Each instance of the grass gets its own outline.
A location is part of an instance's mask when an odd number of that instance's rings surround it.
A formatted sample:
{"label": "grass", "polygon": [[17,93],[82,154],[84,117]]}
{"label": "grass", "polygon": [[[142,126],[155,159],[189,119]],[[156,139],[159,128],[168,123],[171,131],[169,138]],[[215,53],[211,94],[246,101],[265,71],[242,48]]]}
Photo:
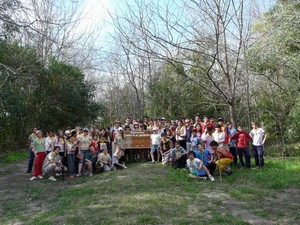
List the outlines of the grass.
{"label": "grass", "polygon": [[25,150],[21,150],[23,151],[11,151],[5,152],[0,154],[0,165],[8,164],[14,162],[15,162],[26,159],[29,157],[29,152]]}
{"label": "grass", "polygon": [[[28,201],[12,201],[7,203],[0,212],[0,224],[10,224],[16,222],[23,224],[177,224],[181,225],[188,224],[249,224],[251,219],[267,220],[279,224],[297,224],[300,219],[299,208],[285,203],[300,195],[298,191],[300,179],[300,164],[298,158],[290,158],[284,162],[279,159],[267,159],[265,168],[261,170],[246,170],[234,169],[234,174],[223,178],[222,183],[216,175],[216,182],[194,180],[187,177],[188,171],[184,169],[174,170],[167,166],[143,164],[130,164],[128,170],[99,174],[92,177],[84,177],[69,181],[58,181],[54,183],[47,180],[40,180],[29,183],[25,190],[18,190],[24,192],[24,198]],[[32,212],[24,208],[39,208]],[[294,190],[290,196],[287,190]]]}

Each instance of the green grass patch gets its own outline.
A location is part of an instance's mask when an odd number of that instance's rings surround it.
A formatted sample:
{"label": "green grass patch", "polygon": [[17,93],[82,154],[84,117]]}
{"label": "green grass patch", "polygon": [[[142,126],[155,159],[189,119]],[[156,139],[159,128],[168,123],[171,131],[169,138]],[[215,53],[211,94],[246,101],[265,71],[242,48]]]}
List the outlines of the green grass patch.
{"label": "green grass patch", "polygon": [[0,154],[0,165],[6,164],[18,161],[27,159],[29,156],[29,152],[25,150],[21,150],[19,151],[11,151],[5,152]]}
{"label": "green grass patch", "polygon": [[[285,205],[289,198],[293,198],[293,195],[289,196],[284,190],[297,187],[300,179],[300,165],[297,157],[284,161],[277,159],[267,159],[265,168],[261,170],[242,170],[235,168],[232,176],[223,176],[222,182],[216,174],[216,182],[194,180],[188,177],[188,170],[184,169],[174,170],[168,166],[143,164],[131,164],[127,170],[98,174],[92,177],[81,177],[70,181],[66,180],[53,183],[47,180],[38,180],[34,183],[30,183],[25,191],[25,202],[18,201],[19,207],[16,202],[10,202],[5,205],[4,219],[0,220],[2,224],[9,224],[15,221],[27,224],[165,224],[249,224],[248,220],[261,218],[267,220],[288,218],[291,224],[296,223],[299,218],[299,210],[295,213],[295,206]],[[22,215],[22,209],[26,208],[28,204],[41,209],[34,213],[27,211],[28,216]],[[249,212],[250,217],[244,218],[245,212]],[[240,216],[235,215],[242,209]],[[272,202],[275,207],[271,208]],[[284,198],[281,202],[280,197]]]}

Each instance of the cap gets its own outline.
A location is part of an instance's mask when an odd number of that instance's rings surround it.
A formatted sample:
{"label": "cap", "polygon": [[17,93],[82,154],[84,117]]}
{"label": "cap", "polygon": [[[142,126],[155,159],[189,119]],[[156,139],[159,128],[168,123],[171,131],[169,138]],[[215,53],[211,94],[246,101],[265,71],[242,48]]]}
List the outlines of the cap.
{"label": "cap", "polygon": [[153,127],[153,131],[157,131],[158,129],[158,127]]}
{"label": "cap", "polygon": [[41,130],[38,130],[36,133],[36,134],[41,133],[42,133]]}
{"label": "cap", "polygon": [[88,128],[84,127],[86,128],[83,128],[83,131],[88,131]]}
{"label": "cap", "polygon": [[162,117],[159,119],[164,120],[165,120],[165,117]]}
{"label": "cap", "polygon": [[122,127],[120,127],[119,126],[118,131],[123,131]]}
{"label": "cap", "polygon": [[67,135],[71,134],[72,133],[68,130],[66,130],[65,133]]}
{"label": "cap", "polygon": [[218,121],[224,121],[222,117],[220,117],[219,116]]}

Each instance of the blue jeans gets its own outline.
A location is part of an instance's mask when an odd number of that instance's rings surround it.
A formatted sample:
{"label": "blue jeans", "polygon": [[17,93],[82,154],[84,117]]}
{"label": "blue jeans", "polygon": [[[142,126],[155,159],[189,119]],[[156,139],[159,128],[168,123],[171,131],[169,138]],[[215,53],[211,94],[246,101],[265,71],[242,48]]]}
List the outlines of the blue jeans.
{"label": "blue jeans", "polygon": [[263,154],[264,156],[263,146],[254,146],[253,144],[253,154],[255,159],[255,163],[257,167],[258,166],[262,168],[264,165],[264,159]]}
{"label": "blue jeans", "polygon": [[32,152],[32,148],[30,148],[29,151],[29,161],[28,166],[27,173],[31,173],[32,171],[33,166],[34,162],[35,155],[33,151]]}
{"label": "blue jeans", "polygon": [[243,168],[245,166],[243,158],[243,154],[244,155],[246,163],[246,167],[249,168],[251,167],[250,154],[249,149],[247,148],[238,148],[238,154],[240,163]]}

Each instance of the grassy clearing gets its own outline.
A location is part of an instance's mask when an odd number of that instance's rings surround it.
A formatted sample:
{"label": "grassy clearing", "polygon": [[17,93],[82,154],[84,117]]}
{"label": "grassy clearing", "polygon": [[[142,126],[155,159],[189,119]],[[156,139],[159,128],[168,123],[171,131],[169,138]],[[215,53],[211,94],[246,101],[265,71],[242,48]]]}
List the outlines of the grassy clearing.
{"label": "grassy clearing", "polygon": [[23,151],[11,151],[5,152],[0,154],[0,165],[2,165],[23,160],[29,157],[29,152],[25,150],[21,150]]}
{"label": "grassy clearing", "polygon": [[[256,224],[297,224],[300,220],[300,212],[298,202],[300,195],[298,190],[300,179],[300,166],[299,159],[291,158],[284,162],[279,159],[272,159],[266,160],[266,167],[261,170],[246,170],[234,169],[234,174],[223,178],[222,183],[216,175],[216,182],[192,180],[187,177],[187,170],[183,169],[175,171],[162,165],[134,164],[129,165],[129,169],[120,171],[101,174],[91,177],[83,177],[70,181],[59,181],[55,183],[45,180],[40,180],[32,182],[26,181],[28,185],[24,191],[25,201],[17,201],[7,202],[0,212],[0,224],[10,224],[15,222],[26,224],[181,224],[253,224],[253,221],[260,221]],[[290,204],[293,199],[296,205]]]}

